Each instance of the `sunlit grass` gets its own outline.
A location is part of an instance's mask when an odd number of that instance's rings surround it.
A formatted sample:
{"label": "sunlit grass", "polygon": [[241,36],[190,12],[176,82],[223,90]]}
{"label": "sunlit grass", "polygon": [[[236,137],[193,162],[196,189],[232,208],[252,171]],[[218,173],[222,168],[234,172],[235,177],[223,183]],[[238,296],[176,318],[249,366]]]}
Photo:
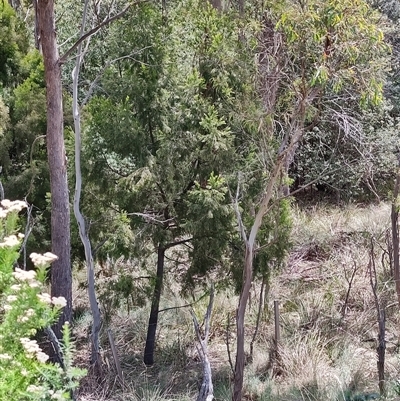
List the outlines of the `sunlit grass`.
{"label": "sunlit grass", "polygon": [[[350,401],[374,396],[378,392],[376,354],[377,330],[375,300],[372,291],[368,266],[373,242],[377,271],[379,300],[387,305],[387,339],[386,368],[388,400],[395,400],[396,379],[400,376],[400,367],[398,354],[400,318],[393,285],[387,266],[382,266],[382,256],[387,248],[385,233],[390,225],[390,207],[386,204],[364,207],[351,205],[343,209],[321,206],[306,210],[295,209],[293,213],[292,251],[283,270],[273,273],[266,301],[262,308],[262,316],[254,348],[253,359],[249,359],[245,371],[244,395],[247,400],[268,401]],[[190,304],[201,321],[206,310],[209,297],[200,298],[207,289],[207,285],[191,297],[183,297],[172,275],[167,278],[160,309],[168,309],[160,313],[155,366],[147,369],[141,361],[146,334],[149,306],[132,308],[122,307],[113,314],[110,325],[114,335],[125,379],[125,385],[118,383],[113,359],[104,329],[102,339],[102,350],[105,363],[104,379],[100,386],[88,383],[82,387],[80,400],[184,401],[195,399],[202,379],[202,367],[197,351],[197,344],[188,307],[181,307]],[[233,364],[235,355],[235,316],[237,297],[230,289],[216,291],[209,345],[209,350],[214,379],[215,400],[222,401],[231,400],[231,372],[227,349],[228,342]],[[247,355],[257,319],[260,285],[254,282],[246,320]],[[271,365],[271,349],[274,333],[273,300],[279,301],[281,318],[280,360]],[[77,333],[86,334],[90,318],[86,311],[75,321]],[[83,294],[75,299],[81,302]],[[90,398],[91,394],[97,394],[97,398]]]}

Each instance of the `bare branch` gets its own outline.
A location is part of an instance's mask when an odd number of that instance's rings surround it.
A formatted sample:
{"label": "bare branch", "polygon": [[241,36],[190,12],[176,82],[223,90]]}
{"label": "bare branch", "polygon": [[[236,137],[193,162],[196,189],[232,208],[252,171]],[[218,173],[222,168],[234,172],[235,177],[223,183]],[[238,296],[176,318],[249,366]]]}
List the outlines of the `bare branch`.
{"label": "bare branch", "polygon": [[137,51],[133,52],[127,55],[119,57],[115,59],[107,61],[101,71],[96,77],[90,85],[90,86],[85,97],[81,103],[81,107],[85,105],[88,101],[93,93],[96,86],[99,81],[108,67],[116,62],[126,59],[130,59],[135,54],[137,54],[151,47],[152,46],[147,46]]}
{"label": "bare branch", "polygon": [[172,218],[165,220],[160,220],[150,214],[146,213],[134,212],[130,213],[127,213],[127,216],[133,215],[136,216],[141,217],[147,222],[153,222],[163,226],[168,223],[174,221],[174,218]]}
{"label": "bare branch", "polygon": [[159,310],[159,313],[171,310],[179,309],[189,307],[191,307],[207,296],[207,292],[205,292],[202,296],[193,302],[191,303],[179,306],[171,307],[166,308]]}
{"label": "bare branch", "polygon": [[240,186],[240,172],[239,174],[236,195],[234,199],[233,198],[231,193],[231,200],[233,204],[236,215],[237,218],[239,231],[244,242],[248,241],[247,240],[247,236],[239,208],[239,204]]}

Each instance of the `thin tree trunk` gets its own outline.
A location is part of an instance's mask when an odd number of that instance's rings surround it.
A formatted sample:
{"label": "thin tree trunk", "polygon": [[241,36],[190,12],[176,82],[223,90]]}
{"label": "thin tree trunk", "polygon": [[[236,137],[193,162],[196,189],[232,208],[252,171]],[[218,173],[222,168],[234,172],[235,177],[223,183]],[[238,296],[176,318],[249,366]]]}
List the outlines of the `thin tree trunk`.
{"label": "thin tree trunk", "polygon": [[233,401],[242,401],[242,394],[244,374],[245,356],[244,350],[245,336],[244,327],[245,313],[251,287],[253,275],[253,247],[247,241],[246,246],[246,250],[244,272],[244,278],[243,287],[240,296],[236,319],[237,337],[237,348],[234,378]]}
{"label": "thin tree trunk", "polygon": [[155,342],[158,319],[159,310],[159,306],[162,289],[164,272],[165,252],[165,248],[159,244],[158,248],[157,269],[152,302],[149,320],[148,324],[148,328],[145,348],[144,353],[144,363],[148,366],[154,365],[154,356]]}
{"label": "thin tree trunk", "polygon": [[[4,195],[4,190],[1,180],[0,181],[0,201],[3,200],[4,200],[5,194]],[[0,175],[2,171],[2,166],[0,166]]]}
{"label": "thin tree trunk", "polygon": [[[398,227],[399,205],[400,183],[400,168],[399,166],[394,187],[393,193],[393,197],[391,209],[391,223],[392,235],[393,265],[395,285],[398,301],[400,306],[400,273],[399,250],[399,231]],[[400,155],[399,158],[399,164],[400,166]]]}
{"label": "thin tree trunk", "polygon": [[377,352],[377,364],[379,383],[380,394],[383,399],[386,395],[385,374],[385,351],[386,347],[385,332],[385,323],[386,319],[385,314],[385,303],[380,301],[377,290],[378,288],[378,281],[376,269],[375,260],[374,243],[372,238],[371,240],[371,244],[369,266],[368,266],[370,278],[370,283],[372,290],[375,302],[375,306],[377,314],[378,330],[378,341],[376,350]]}
{"label": "thin tree trunk", "polygon": [[266,287],[266,281],[269,279],[264,276],[263,277],[260,291],[259,302],[256,321],[256,325],[251,342],[250,343],[250,359],[253,360],[253,354],[254,344],[258,333],[263,307],[265,301],[263,297],[264,291],[265,285]]}
{"label": "thin tree trunk", "polygon": [[32,0],[32,2],[34,10],[34,17],[35,15],[34,22],[34,38],[35,48],[39,50],[42,50],[40,49],[39,30],[38,15],[37,10],[38,4],[38,0]]}
{"label": "thin tree trunk", "polygon": [[62,296],[67,300],[67,304],[53,329],[57,337],[61,338],[61,329],[64,323],[71,320],[72,312],[72,279],[70,257],[70,220],[69,197],[67,179],[67,168],[63,132],[63,120],[61,68],[56,40],[56,36],[53,0],[38,0],[37,5],[38,24],[43,54],[46,86],[47,120],[47,128],[46,137],[50,177],[51,201],[51,230],[52,252],[58,256],[58,260],[53,263],[51,269],[51,296]]}
{"label": "thin tree trunk", "polygon": [[385,370],[385,352],[386,348],[385,331],[385,324],[386,320],[385,313],[385,309],[383,305],[378,312],[378,330],[379,328],[378,334],[377,357],[377,363],[379,382],[380,395],[383,397],[386,395]]}
{"label": "thin tree trunk", "polygon": [[210,362],[208,352],[208,344],[210,329],[210,323],[212,310],[213,306],[214,296],[214,285],[211,286],[209,303],[208,305],[206,314],[203,321],[204,329],[204,336],[201,335],[200,328],[197,318],[193,310],[191,310],[195,331],[200,345],[198,352],[203,364],[203,380],[198,394],[197,401],[212,401],[214,398],[214,393],[212,379],[211,363]]}
{"label": "thin tree trunk", "polygon": [[246,246],[244,261],[243,282],[242,290],[240,295],[237,313],[236,323],[237,337],[237,350],[234,377],[234,385],[232,397],[232,401],[241,401],[243,384],[245,356],[244,351],[245,334],[244,329],[244,324],[246,308],[253,278],[253,267],[254,249],[258,232],[261,226],[264,215],[268,212],[275,187],[281,172],[285,159],[285,151],[278,155],[278,156],[264,195],[255,218],[248,239],[246,234],[237,202],[238,195],[234,204],[234,206],[237,216],[240,232],[243,240]]}
{"label": "thin tree trunk", "polygon": [[[94,264],[91,245],[86,226],[84,217],[80,210],[80,203],[82,182],[81,167],[81,134],[80,113],[78,99],[78,85],[81,61],[82,61],[82,42],[80,42],[77,48],[77,53],[75,66],[72,73],[73,81],[73,111],[75,138],[75,170],[76,178],[74,202],[74,213],[78,224],[80,237],[84,246],[87,269],[88,291],[90,305],[93,319],[91,337],[91,364],[96,367],[97,372],[101,374],[101,363],[99,349],[99,334],[101,326],[101,315],[97,300],[95,288],[95,283]],[[88,4],[88,0],[85,1],[80,34],[80,38],[84,33]]]}

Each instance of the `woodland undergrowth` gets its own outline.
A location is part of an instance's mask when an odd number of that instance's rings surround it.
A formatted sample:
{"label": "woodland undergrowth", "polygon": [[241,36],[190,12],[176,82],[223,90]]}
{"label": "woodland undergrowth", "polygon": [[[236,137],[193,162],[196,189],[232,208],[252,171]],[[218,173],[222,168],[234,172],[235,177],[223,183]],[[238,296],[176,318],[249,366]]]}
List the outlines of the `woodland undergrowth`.
{"label": "woodland undergrowth", "polygon": [[[390,205],[383,203],[372,205],[349,205],[345,207],[324,206],[320,204],[308,208],[295,207],[293,213],[292,248],[282,269],[272,274],[267,295],[261,309],[262,313],[252,357],[248,348],[256,326],[260,287],[256,282],[253,286],[246,327],[248,357],[245,373],[245,400],[297,401],[302,400],[364,400],[379,397],[376,348],[378,331],[376,304],[370,280],[376,280],[376,296],[386,310],[386,352],[385,375],[388,400],[395,400],[399,389],[400,366],[398,353],[400,320],[393,281],[391,277],[389,232],[390,222]],[[195,400],[201,380],[201,362],[196,351],[196,339],[189,307],[180,307],[190,303],[198,316],[203,316],[207,307],[207,297],[201,298],[201,291],[188,298],[178,296],[179,286],[171,274],[167,274],[162,301],[158,337],[155,366],[148,368],[141,361],[146,332],[148,304],[138,305],[126,298],[109,310],[108,327],[103,328],[102,341],[103,376],[100,382],[89,375],[81,382],[80,401],[101,400]],[[235,352],[234,324],[236,296],[231,290],[217,288],[211,325],[209,348],[216,400],[225,401],[231,398],[231,370],[227,345],[233,361]],[[84,289],[75,286],[75,329],[79,360],[87,360],[86,338],[90,325],[90,316]],[[281,336],[278,358],[273,355],[274,322],[273,300],[279,301]],[[123,384],[119,381],[107,334],[107,328],[112,330],[123,375]],[[99,267],[97,272],[102,285],[111,280],[115,264],[129,271],[130,261],[119,260],[117,264],[109,261],[106,281]],[[372,262],[376,269],[376,277],[371,272]],[[134,274],[140,276],[135,266]]]}

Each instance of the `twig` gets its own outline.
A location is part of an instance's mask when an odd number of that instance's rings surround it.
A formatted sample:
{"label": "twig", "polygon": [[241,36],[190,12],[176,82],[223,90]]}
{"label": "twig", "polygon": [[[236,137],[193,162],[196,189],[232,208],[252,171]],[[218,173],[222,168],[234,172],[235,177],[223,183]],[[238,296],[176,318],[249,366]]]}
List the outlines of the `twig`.
{"label": "twig", "polygon": [[44,330],[46,334],[52,345],[58,360],[57,361],[60,365],[63,370],[65,370],[65,366],[64,361],[62,348],[58,339],[54,332],[50,326],[49,326],[44,329]]}
{"label": "twig", "polygon": [[[25,229],[23,242],[20,249],[20,253],[23,252],[23,270],[26,270],[27,250],[26,248],[28,239],[32,231],[34,224],[34,219],[33,221],[31,220],[32,216],[32,213],[33,205],[29,205],[27,209],[27,220]],[[27,202],[26,199],[25,197],[25,202]]]}
{"label": "twig", "polygon": [[117,371],[118,377],[122,385],[124,384],[124,380],[123,373],[121,367],[120,361],[114,340],[111,329],[108,329],[107,332],[108,333],[108,337],[115,364]]}
{"label": "twig", "polygon": [[226,336],[225,338],[229,364],[233,375],[235,373],[233,364],[231,356],[230,348],[229,343],[229,337],[230,321],[230,317],[229,312],[227,316],[227,321]]}
{"label": "twig", "polygon": [[164,312],[170,310],[179,309],[189,307],[191,307],[197,303],[204,298],[207,294],[207,292],[206,292],[198,299],[191,303],[180,306],[172,307],[165,308],[158,311],[158,313]]}
{"label": "twig", "polygon": [[[354,265],[351,277],[350,278],[348,281],[346,276],[346,280],[348,283],[348,287],[344,303],[342,307],[341,313],[342,315],[342,320],[345,316],[346,312],[349,298],[352,286],[355,276],[356,272],[358,271],[359,267],[357,267],[356,261],[354,261]],[[346,270],[345,272],[345,277],[346,275]]]}

